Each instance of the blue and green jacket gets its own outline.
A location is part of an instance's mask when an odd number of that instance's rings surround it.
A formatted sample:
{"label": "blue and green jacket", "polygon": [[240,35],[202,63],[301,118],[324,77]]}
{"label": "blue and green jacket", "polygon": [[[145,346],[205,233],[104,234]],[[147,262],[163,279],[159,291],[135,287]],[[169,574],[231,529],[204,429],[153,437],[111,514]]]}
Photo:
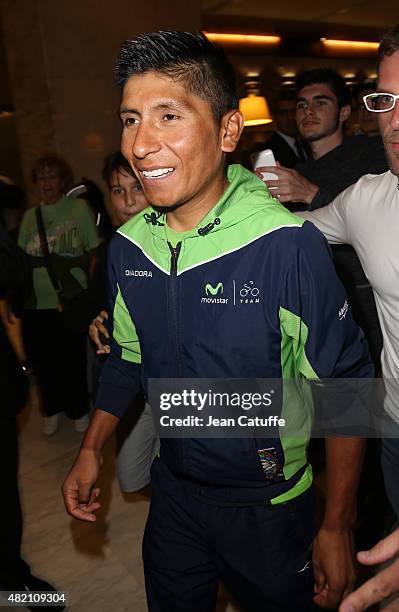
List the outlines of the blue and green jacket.
{"label": "blue and green jacket", "polygon": [[[173,249],[167,240],[163,217],[147,209],[121,227],[112,240],[108,255],[112,336],[111,352],[102,374],[95,406],[120,417],[131,404],[132,398],[149,378],[289,378],[370,377],[373,373],[365,339],[348,310],[345,292],[335,273],[328,245],[319,231],[310,223],[292,214],[270,196],[262,181],[239,165],[232,165],[227,170],[229,185],[221,198],[200,224]],[[161,458],[176,475],[202,485],[211,497],[279,503],[299,494],[311,485],[311,469],[307,461],[306,440],[276,439],[163,439],[161,445]],[[261,449],[271,448],[280,468],[274,478],[268,478],[262,466]]]}

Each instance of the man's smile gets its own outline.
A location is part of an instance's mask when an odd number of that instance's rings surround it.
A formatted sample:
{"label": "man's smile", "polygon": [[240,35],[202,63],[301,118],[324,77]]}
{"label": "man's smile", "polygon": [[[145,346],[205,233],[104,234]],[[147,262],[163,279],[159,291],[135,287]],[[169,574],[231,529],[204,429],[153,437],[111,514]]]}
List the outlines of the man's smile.
{"label": "man's smile", "polygon": [[140,174],[146,179],[152,180],[155,179],[162,179],[168,176],[174,172],[174,168],[170,167],[155,167],[155,168],[143,170],[139,170]]}

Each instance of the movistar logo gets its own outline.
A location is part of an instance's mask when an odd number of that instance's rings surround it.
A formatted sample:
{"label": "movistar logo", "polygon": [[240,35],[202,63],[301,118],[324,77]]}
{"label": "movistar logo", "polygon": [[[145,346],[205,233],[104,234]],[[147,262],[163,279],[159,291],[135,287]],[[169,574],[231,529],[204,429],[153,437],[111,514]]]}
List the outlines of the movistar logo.
{"label": "movistar logo", "polygon": [[215,297],[224,294],[224,287],[222,282],[220,282],[214,287],[212,284],[208,283],[205,286],[205,293],[207,297],[201,297],[201,303],[214,304],[227,304],[230,298],[219,297]]}
{"label": "movistar logo", "polygon": [[210,283],[206,284],[205,288],[205,292],[207,296],[211,295],[214,296],[220,294],[218,293],[223,294],[224,290],[223,285],[220,281],[216,286],[217,287],[213,287]]}

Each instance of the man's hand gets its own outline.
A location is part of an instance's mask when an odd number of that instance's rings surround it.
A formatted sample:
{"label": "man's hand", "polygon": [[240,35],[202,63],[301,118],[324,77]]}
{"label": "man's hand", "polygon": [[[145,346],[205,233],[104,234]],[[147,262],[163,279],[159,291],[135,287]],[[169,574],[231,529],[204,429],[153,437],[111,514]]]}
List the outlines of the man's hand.
{"label": "man's hand", "polygon": [[96,354],[106,354],[110,353],[110,348],[108,344],[104,344],[100,336],[100,333],[105,339],[109,339],[109,334],[107,329],[104,324],[104,319],[108,320],[108,314],[106,311],[102,310],[92,322],[89,328],[89,335],[91,339],[97,348]]}
{"label": "man's hand", "polygon": [[278,176],[278,180],[268,180],[264,181],[273,196],[278,198],[281,202],[291,202],[291,201],[304,203],[309,205],[311,203],[319,189],[317,185],[315,185],[309,181],[298,172],[296,170],[283,167],[277,162],[276,166],[257,167],[256,174],[262,179],[262,172],[274,173]]}
{"label": "man's hand", "polygon": [[313,566],[315,582],[315,593],[314,602],[323,609],[336,609],[343,597],[347,596],[353,589],[356,577],[354,566],[355,551],[352,531],[348,529],[340,531],[334,531],[322,526],[316,536],[313,546]]}
{"label": "man's hand", "polygon": [[66,510],[72,517],[82,520],[92,522],[96,521],[95,512],[101,507],[97,500],[101,490],[95,486],[102,462],[102,450],[106,442],[115,430],[119,420],[117,416],[96,408],[91,418],[90,424],[83,441],[81,449],[75,462],[65,480],[62,489]]}
{"label": "man's hand", "polygon": [[[388,567],[366,582],[343,601],[338,612],[359,612],[367,609],[372,605],[381,601],[387,597],[395,594],[399,594],[399,558]],[[359,552],[357,556],[360,563],[367,565],[371,565],[384,562],[392,558],[399,553],[399,529],[397,529],[387,537],[377,543],[370,551]],[[383,608],[382,612],[399,612],[399,597]]]}
{"label": "man's hand", "polygon": [[74,464],[66,478],[62,486],[62,490],[65,506],[68,513],[75,518],[86,521],[93,522],[97,521],[94,513],[99,509],[101,505],[97,500],[100,493],[100,489],[95,487],[102,461],[100,455],[95,451],[82,448]]}

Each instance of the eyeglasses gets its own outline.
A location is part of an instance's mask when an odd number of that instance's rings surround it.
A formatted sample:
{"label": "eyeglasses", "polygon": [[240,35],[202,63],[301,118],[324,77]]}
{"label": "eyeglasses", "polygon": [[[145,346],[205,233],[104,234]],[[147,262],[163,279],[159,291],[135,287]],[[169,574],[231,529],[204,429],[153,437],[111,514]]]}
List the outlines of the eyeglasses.
{"label": "eyeglasses", "polygon": [[363,97],[363,100],[367,109],[372,112],[388,112],[394,109],[396,102],[399,98],[399,95],[395,95],[390,93],[371,93],[373,94],[368,94]]}

